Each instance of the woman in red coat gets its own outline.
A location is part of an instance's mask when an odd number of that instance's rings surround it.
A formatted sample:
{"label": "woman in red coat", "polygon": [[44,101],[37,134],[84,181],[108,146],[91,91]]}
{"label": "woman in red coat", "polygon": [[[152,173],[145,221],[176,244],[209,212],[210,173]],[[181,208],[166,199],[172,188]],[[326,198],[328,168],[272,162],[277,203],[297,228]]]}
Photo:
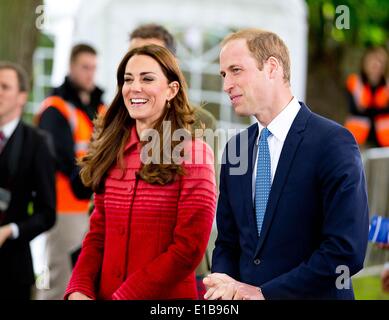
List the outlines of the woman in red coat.
{"label": "woman in red coat", "polygon": [[186,83],[175,59],[167,49],[154,45],[132,49],[125,55],[118,68],[117,75],[118,91],[107,113],[98,123],[94,140],[87,155],[81,162],[81,176],[84,184],[94,189],[95,208],[90,220],[90,230],[84,240],[82,250],[65,294],[65,299],[197,299],[195,269],[203,257],[208,241],[214,217],[216,197],[213,157],[210,147],[201,140],[193,139],[190,133],[190,125],[193,121],[193,112],[189,105],[186,90]]}

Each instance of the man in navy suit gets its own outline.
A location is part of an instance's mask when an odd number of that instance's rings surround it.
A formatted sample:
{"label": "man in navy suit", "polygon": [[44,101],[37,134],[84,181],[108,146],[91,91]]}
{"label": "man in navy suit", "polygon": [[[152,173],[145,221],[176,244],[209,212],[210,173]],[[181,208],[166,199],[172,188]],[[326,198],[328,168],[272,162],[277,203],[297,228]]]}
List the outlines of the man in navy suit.
{"label": "man in navy suit", "polygon": [[[203,280],[208,289],[205,299],[354,299],[350,277],[362,268],[366,251],[368,231],[368,206],[364,172],[359,150],[353,136],[341,126],[310,111],[308,107],[293,96],[290,86],[290,63],[288,50],[283,41],[274,33],[256,29],[245,29],[228,36],[223,40],[220,56],[220,67],[224,90],[229,96],[236,113],[245,116],[256,116],[257,122],[229,141],[224,152],[225,161],[221,169],[217,219],[218,234],[213,255],[212,274]],[[239,150],[240,164],[236,160],[236,155],[230,149]],[[248,170],[237,170],[239,166]]]}

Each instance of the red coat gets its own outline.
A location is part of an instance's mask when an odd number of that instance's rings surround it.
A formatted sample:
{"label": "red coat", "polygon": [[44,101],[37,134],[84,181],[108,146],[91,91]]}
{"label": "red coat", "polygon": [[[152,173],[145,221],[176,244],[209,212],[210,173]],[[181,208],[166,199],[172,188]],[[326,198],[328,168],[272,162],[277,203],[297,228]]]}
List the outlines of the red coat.
{"label": "red coat", "polygon": [[206,249],[214,217],[216,201],[216,193],[213,154],[209,146],[198,139],[188,144],[195,156],[202,155],[204,160],[201,164],[183,162],[187,174],[177,181],[164,186],[152,185],[134,177],[140,166],[140,145],[134,126],[130,140],[126,147],[124,157],[127,170],[123,179],[121,170],[117,167],[111,169],[106,179],[104,193],[95,195],[95,208],[90,220],[90,230],[84,240],[81,253],[65,294],[65,299],[72,292],[80,292],[94,299],[197,299],[197,294],[194,270],[200,262]]}

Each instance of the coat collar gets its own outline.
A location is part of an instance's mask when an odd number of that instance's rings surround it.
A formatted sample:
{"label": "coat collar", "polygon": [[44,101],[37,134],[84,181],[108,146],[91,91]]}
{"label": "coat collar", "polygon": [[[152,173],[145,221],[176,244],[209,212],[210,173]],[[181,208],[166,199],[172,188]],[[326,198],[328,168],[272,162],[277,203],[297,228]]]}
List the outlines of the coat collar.
{"label": "coat collar", "polygon": [[136,126],[134,123],[130,129],[130,135],[127,143],[125,147],[124,152],[125,152],[131,148],[135,146],[138,146],[136,147],[140,148],[140,142],[136,128]]}

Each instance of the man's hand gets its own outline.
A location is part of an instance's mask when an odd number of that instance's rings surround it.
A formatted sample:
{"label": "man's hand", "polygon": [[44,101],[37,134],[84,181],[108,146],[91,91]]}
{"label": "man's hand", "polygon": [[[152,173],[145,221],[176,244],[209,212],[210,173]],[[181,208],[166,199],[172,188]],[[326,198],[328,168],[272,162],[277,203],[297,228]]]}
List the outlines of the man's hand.
{"label": "man's hand", "polygon": [[92,299],[85,295],[79,292],[75,292],[73,293],[68,296],[68,300],[92,300]]}
{"label": "man's hand", "polygon": [[9,224],[1,227],[0,228],[0,248],[2,247],[6,240],[10,238],[12,234],[12,229],[10,225]]}
{"label": "man's hand", "polygon": [[203,282],[207,289],[207,293],[203,297],[208,300],[219,300],[217,299],[226,300],[232,300],[235,294],[237,281],[230,277],[225,274],[220,274],[216,273],[208,276],[204,278]]}
{"label": "man's hand", "polygon": [[207,287],[207,291],[203,298],[209,300],[265,300],[259,288],[254,286],[237,281],[225,274],[214,273],[204,278],[203,283]]}
{"label": "man's hand", "polygon": [[381,275],[381,279],[382,289],[383,291],[389,293],[389,269],[384,269],[384,270]]}
{"label": "man's hand", "polygon": [[238,287],[233,300],[265,300],[264,296],[262,294],[261,290],[257,287],[248,284],[242,283],[240,281],[240,285]]}

